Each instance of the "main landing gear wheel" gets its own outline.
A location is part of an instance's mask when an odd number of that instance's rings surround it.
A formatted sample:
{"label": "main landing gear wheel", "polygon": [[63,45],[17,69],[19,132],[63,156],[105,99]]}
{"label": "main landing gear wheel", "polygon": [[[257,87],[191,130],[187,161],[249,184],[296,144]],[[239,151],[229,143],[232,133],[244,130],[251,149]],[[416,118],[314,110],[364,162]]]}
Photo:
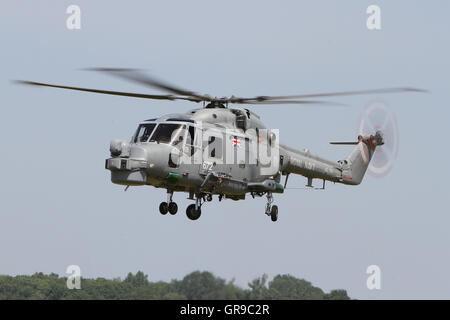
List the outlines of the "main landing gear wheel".
{"label": "main landing gear wheel", "polygon": [[168,206],[167,202],[161,202],[160,207],[159,205],[159,210],[162,215],[166,215],[169,210],[169,204]]}
{"label": "main landing gear wheel", "polygon": [[196,205],[194,204],[192,204],[187,207],[186,212],[187,217],[192,220],[196,220],[200,217],[201,213],[201,209],[199,206],[196,210]]}
{"label": "main landing gear wheel", "polygon": [[168,210],[171,215],[175,215],[177,213],[178,209],[178,207],[176,203],[174,202],[170,202],[168,205]]}
{"label": "main landing gear wheel", "polygon": [[270,216],[272,221],[275,222],[278,220],[278,208],[276,205],[272,205],[273,201],[273,196],[271,192],[267,192],[267,202],[265,212],[266,215]]}
{"label": "main landing gear wheel", "polygon": [[276,222],[278,218],[278,207],[275,205],[272,206],[270,217],[271,215],[271,220],[274,222]]}

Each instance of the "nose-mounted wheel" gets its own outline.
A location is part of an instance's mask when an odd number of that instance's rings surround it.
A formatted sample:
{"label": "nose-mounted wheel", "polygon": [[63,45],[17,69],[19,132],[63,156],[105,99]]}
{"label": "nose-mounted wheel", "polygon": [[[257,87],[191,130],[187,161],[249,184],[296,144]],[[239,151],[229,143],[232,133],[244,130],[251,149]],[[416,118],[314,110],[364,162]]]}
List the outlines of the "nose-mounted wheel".
{"label": "nose-mounted wheel", "polygon": [[169,190],[167,192],[167,202],[161,202],[160,207],[159,205],[159,210],[161,214],[165,215],[169,212],[171,215],[175,215],[177,213],[178,209],[178,207],[176,203],[172,201],[173,193],[173,191]]}
{"label": "nose-mounted wheel", "polygon": [[167,214],[168,210],[168,203],[166,202],[161,202],[159,206],[159,210],[162,215],[163,215]]}
{"label": "nose-mounted wheel", "polygon": [[168,206],[168,210],[170,214],[175,215],[177,213],[178,209],[178,207],[176,203],[174,202],[170,202]]}

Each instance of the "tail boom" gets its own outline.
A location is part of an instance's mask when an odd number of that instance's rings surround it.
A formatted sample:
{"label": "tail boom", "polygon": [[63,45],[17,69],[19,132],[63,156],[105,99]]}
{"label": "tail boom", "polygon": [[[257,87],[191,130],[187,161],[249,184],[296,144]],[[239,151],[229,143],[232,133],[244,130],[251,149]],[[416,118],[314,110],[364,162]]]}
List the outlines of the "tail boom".
{"label": "tail boom", "polygon": [[[377,146],[383,145],[384,143],[381,132],[376,132],[376,135],[363,136],[359,136],[357,142],[335,142],[332,144],[347,145],[355,145],[354,149],[345,160],[341,160],[336,163],[320,157],[310,154],[308,150],[301,151],[288,147],[284,145],[280,145],[280,171],[284,174],[290,174],[290,173],[302,175],[309,179],[321,179],[349,185],[357,185],[361,183],[367,169]],[[311,186],[309,181],[307,186]]]}

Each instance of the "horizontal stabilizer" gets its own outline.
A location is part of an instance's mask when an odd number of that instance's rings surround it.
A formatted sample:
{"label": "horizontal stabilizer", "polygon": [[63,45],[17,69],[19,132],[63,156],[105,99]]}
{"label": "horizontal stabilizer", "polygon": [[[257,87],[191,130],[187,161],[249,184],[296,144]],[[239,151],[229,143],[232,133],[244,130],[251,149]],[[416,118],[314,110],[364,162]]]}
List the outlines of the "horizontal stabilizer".
{"label": "horizontal stabilizer", "polygon": [[353,142],[330,142],[330,144],[337,145],[356,145],[361,141],[371,146],[372,149],[375,146],[383,145],[384,143],[383,135],[381,131],[376,131],[375,135],[365,136],[360,135],[358,136],[358,140]]}
{"label": "horizontal stabilizer", "polygon": [[354,141],[356,142],[330,142],[330,144],[337,145],[356,145],[360,142],[358,141]]}

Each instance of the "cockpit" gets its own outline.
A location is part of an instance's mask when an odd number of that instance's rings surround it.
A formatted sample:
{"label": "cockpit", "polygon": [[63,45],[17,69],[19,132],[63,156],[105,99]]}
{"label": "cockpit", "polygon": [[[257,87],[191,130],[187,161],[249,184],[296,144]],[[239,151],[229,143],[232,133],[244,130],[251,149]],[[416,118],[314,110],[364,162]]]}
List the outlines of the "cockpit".
{"label": "cockpit", "polygon": [[160,123],[146,123],[140,124],[134,136],[133,137],[132,142],[137,143],[153,142],[167,144],[174,146],[182,146],[185,139],[187,144],[192,145],[194,140],[194,127],[179,123],[169,123],[164,122]]}
{"label": "cockpit", "polygon": [[132,141],[135,143],[140,142],[147,142],[151,134],[156,126],[156,123],[151,123],[147,124],[140,124],[134,136]]}

